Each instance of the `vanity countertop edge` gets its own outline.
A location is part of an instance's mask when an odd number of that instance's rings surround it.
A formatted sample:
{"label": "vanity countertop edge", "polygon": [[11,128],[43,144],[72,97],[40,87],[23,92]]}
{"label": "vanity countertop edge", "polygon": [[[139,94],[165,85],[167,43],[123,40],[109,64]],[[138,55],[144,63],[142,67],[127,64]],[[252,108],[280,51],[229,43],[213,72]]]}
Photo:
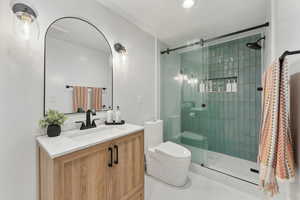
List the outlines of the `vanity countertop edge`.
{"label": "vanity countertop edge", "polygon": [[[36,138],[38,145],[44,149],[48,154],[51,159],[53,159],[81,150],[103,143],[125,136],[145,130],[143,126],[131,124],[126,124],[121,126],[110,126],[102,125],[98,128],[87,130],[85,130],[89,132],[85,133],[84,131],[75,130],[62,132],[60,136],[56,137],[48,137],[47,135],[39,136]],[[78,140],[71,138],[75,136],[73,135],[78,136]],[[104,132],[100,131],[106,131],[104,136]]]}

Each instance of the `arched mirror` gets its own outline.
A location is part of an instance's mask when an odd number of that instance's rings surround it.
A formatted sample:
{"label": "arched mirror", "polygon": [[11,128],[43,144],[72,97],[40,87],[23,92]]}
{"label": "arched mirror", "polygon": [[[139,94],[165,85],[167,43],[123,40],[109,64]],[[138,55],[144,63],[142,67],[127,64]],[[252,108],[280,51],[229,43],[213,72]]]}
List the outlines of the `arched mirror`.
{"label": "arched mirror", "polygon": [[65,17],[57,20],[50,25],[45,37],[45,70],[44,113],[50,109],[53,109],[66,114],[81,113],[85,112],[90,109],[96,111],[101,111],[105,110],[113,105],[113,81],[112,52],[110,46],[102,32],[92,24],[85,20],[71,17]]}

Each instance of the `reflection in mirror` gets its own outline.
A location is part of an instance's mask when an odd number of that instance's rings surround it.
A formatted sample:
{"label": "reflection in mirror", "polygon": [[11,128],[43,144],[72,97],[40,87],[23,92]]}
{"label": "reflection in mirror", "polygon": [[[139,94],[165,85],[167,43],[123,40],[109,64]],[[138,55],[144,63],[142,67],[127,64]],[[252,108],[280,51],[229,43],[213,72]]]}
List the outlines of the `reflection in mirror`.
{"label": "reflection in mirror", "polygon": [[89,23],[83,20],[75,18],[62,18],[53,23],[49,28],[45,40],[45,103],[44,101],[45,110],[54,109],[67,114],[84,112],[90,109],[98,111],[104,110],[112,106],[112,75],[113,71],[112,64],[112,56],[111,49],[104,35],[95,27]]}

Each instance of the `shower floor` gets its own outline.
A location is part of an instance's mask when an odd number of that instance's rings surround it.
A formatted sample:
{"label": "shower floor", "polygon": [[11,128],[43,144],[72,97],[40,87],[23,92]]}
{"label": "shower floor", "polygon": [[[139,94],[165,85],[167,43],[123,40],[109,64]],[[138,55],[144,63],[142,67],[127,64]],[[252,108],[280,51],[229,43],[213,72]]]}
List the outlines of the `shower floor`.
{"label": "shower floor", "polygon": [[250,171],[250,169],[258,169],[257,163],[243,159],[234,157],[232,156],[207,150],[207,138],[204,136],[190,132],[183,132],[178,136],[174,138],[171,141],[175,142],[189,149],[192,153],[192,162],[199,165],[203,165],[207,167],[221,172],[253,183],[258,184],[258,174]]}
{"label": "shower floor", "polygon": [[258,174],[250,171],[250,169],[258,169],[257,163],[243,159],[207,150],[207,145],[208,145],[206,137],[192,132],[185,131],[177,136],[170,140],[179,144],[189,149],[192,153],[192,162],[199,165],[203,165],[209,168],[229,175],[241,179],[248,181],[255,184],[258,184]]}
{"label": "shower floor", "polygon": [[178,188],[168,185],[157,180],[152,177],[148,176],[145,177],[145,200],[197,200],[201,199],[206,200],[242,200],[240,199],[247,200],[258,200],[258,196],[253,196],[247,193],[245,193],[237,189],[215,181],[195,173],[189,172],[189,181],[186,186],[182,188]]}
{"label": "shower floor", "polygon": [[207,167],[235,177],[237,177],[253,183],[258,184],[258,174],[250,171],[251,168],[256,169],[258,169],[257,163],[250,161],[234,157],[219,153],[201,149],[196,147],[180,143],[182,145],[189,149],[192,153],[192,159],[194,163],[199,164],[203,164]]}

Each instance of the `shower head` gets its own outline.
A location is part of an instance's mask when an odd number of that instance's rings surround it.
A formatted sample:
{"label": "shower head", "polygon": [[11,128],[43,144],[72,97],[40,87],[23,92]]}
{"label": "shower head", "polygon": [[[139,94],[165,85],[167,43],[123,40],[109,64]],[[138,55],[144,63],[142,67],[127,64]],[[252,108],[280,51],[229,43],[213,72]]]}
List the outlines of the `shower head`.
{"label": "shower head", "polygon": [[255,42],[247,43],[246,46],[251,49],[258,50],[260,50],[262,47],[260,43],[260,41],[265,39],[265,36],[259,39]]}
{"label": "shower head", "polygon": [[261,45],[256,42],[252,42],[254,43],[247,43],[246,46],[251,49],[258,50],[262,48]]}

